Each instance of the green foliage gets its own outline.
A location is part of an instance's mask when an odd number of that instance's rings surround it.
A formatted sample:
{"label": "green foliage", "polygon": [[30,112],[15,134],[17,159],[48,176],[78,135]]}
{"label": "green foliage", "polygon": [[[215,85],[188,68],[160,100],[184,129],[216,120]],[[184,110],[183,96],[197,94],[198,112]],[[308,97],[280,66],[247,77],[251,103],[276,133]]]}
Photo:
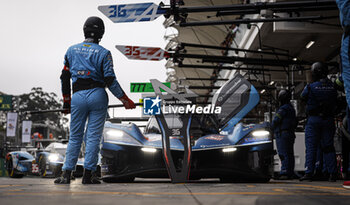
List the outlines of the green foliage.
{"label": "green foliage", "polygon": [[[62,102],[59,101],[57,95],[54,93],[48,93],[43,91],[41,87],[32,88],[30,93],[21,95],[15,98],[14,103],[14,108],[22,111],[39,110],[43,110],[62,109]],[[29,117],[29,119],[36,123],[48,123],[51,125],[58,127],[62,127],[61,118],[62,120],[62,114],[58,112],[56,113],[34,114]]]}

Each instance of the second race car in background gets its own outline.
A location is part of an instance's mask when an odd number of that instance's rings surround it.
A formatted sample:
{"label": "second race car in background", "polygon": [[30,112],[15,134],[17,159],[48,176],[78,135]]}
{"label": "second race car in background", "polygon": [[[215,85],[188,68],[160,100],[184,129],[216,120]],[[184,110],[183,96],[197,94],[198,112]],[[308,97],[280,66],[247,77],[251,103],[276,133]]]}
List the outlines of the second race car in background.
{"label": "second race car in background", "polygon": [[[53,142],[43,149],[39,149],[35,151],[32,151],[32,154],[26,151],[17,151],[9,152],[6,156],[6,168],[10,177],[14,178],[18,178],[22,177],[26,175],[38,175],[42,177],[58,177],[61,173],[61,169],[63,165],[65,154],[67,148],[67,144],[66,140],[61,142]],[[76,177],[80,177],[83,173],[83,165],[84,159],[80,156],[77,163],[76,170],[72,173]]]}

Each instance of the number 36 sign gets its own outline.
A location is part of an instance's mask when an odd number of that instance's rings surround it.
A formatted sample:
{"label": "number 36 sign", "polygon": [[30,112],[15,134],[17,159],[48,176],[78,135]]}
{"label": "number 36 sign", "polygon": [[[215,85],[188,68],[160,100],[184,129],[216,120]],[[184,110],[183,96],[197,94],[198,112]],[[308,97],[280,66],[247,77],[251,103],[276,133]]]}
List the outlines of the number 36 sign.
{"label": "number 36 sign", "polygon": [[138,4],[131,4],[115,5],[111,5],[99,6],[98,9],[100,11],[111,20],[115,23],[135,22],[148,21],[152,21],[162,15],[166,13],[166,10],[153,3],[142,3]]}

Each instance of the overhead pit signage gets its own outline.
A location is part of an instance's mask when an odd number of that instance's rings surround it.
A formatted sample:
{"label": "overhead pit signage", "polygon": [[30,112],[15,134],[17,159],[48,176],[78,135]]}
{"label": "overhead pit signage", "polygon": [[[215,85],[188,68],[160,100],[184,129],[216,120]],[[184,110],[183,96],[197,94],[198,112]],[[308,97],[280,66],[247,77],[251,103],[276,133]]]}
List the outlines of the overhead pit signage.
{"label": "overhead pit signage", "polygon": [[170,57],[169,53],[158,47],[148,47],[134,46],[116,45],[115,47],[123,54],[129,59],[134,60],[148,60],[159,61],[165,58]]}
{"label": "overhead pit signage", "polygon": [[100,11],[113,22],[116,23],[139,22],[148,21],[152,21],[162,15],[166,13],[166,10],[153,3],[142,3],[138,4],[131,4],[111,5],[107,5],[99,6],[98,9]]}
{"label": "overhead pit signage", "polygon": [[[139,83],[134,82],[136,83],[130,83],[130,92],[133,93],[148,93],[152,92],[153,94],[154,90],[152,84],[153,83],[137,82]],[[166,82],[162,84],[169,88],[171,87],[171,83],[170,82]],[[162,89],[161,90],[162,92],[166,92]]]}

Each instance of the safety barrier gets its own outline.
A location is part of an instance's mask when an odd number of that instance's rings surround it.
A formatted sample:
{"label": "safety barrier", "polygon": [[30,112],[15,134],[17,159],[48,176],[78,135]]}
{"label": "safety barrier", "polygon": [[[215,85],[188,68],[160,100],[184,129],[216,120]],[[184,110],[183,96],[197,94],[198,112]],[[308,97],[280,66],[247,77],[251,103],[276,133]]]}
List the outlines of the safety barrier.
{"label": "safety barrier", "polygon": [[5,160],[2,158],[0,158],[0,177],[4,177],[8,176],[8,174],[5,168]]}

